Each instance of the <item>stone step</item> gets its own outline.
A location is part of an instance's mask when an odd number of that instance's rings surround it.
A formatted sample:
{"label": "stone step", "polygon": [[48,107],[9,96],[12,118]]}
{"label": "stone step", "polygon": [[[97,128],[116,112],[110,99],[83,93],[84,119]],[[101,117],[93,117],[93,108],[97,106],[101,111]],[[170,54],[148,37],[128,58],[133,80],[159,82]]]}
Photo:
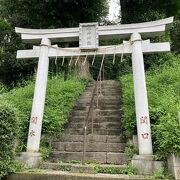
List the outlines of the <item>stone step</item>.
{"label": "stone step", "polygon": [[85,94],[92,94],[93,90],[94,90],[94,86],[92,87],[86,87],[85,91],[82,93],[80,97]]}
{"label": "stone step", "polygon": [[91,82],[91,83],[87,85],[86,89],[94,88],[95,82]]}
{"label": "stone step", "polygon": [[90,99],[92,96],[92,92],[92,91],[85,94],[83,93],[78,99],[78,101],[82,99],[86,99],[84,98]]}
{"label": "stone step", "polygon": [[118,83],[118,81],[116,80],[102,80],[102,83]]}
{"label": "stone step", "polygon": [[[110,115],[112,116],[100,116],[96,117],[95,115],[94,119],[94,123],[109,122],[113,123],[114,122],[120,123],[121,121],[121,116],[119,115],[112,115],[114,116]],[[87,117],[84,116],[72,116],[70,121],[68,122],[73,123],[80,123],[85,122],[85,118]]]}
{"label": "stone step", "polygon": [[121,89],[119,88],[113,87],[109,87],[111,88],[102,88],[100,89],[99,87],[98,92],[96,88],[96,91],[95,93],[99,92],[97,93],[99,94],[101,92],[105,91],[108,92],[106,91],[111,92],[117,92],[118,94],[122,94]]}
{"label": "stone step", "polygon": [[110,129],[108,130],[113,129],[120,129],[121,127],[121,123],[117,122],[112,122],[98,123],[92,122],[94,123],[90,122],[88,125],[88,128],[91,128],[93,125],[93,128],[106,129]]}
{"label": "stone step", "polygon": [[118,85],[114,86],[108,85],[101,85],[101,89],[100,90],[100,86],[98,87],[100,91],[101,90],[119,90],[120,92],[120,86]]}
{"label": "stone step", "polygon": [[82,95],[80,99],[79,97],[79,101],[82,100],[80,101],[85,100],[91,101],[92,95],[91,96],[89,95]]}
{"label": "stone step", "polygon": [[[101,85],[108,86],[119,86],[119,82],[118,81],[116,82],[117,81],[113,82],[109,82],[105,80],[106,81],[101,81]],[[97,83],[100,84],[100,82]]]}
{"label": "stone step", "polygon": [[[110,97],[106,96],[100,96],[98,100],[99,102],[103,102],[104,103],[105,101],[106,104],[109,103],[111,104],[115,102],[117,105],[117,103],[121,103],[121,101],[122,101],[120,96],[108,96]],[[79,99],[78,103],[79,102],[81,103],[85,103],[89,102],[90,104],[91,100],[91,97],[86,97]],[[95,98],[94,96],[94,102],[93,100],[94,104],[96,104],[97,100],[96,96]]]}
{"label": "stone step", "polygon": [[93,93],[92,89],[90,90],[88,90],[84,91],[82,95],[91,95],[92,97],[92,91]]}
{"label": "stone step", "polygon": [[94,88],[94,86],[89,86],[91,87],[86,87],[85,91],[81,94],[83,94],[88,92],[92,92],[92,91]]}
{"label": "stone step", "polygon": [[[111,90],[121,90],[121,87],[116,85],[115,86],[107,85],[103,85],[102,83],[101,87],[99,83],[98,88],[99,91],[102,90],[106,89]],[[97,88],[96,89],[97,91]]]}
{"label": "stone step", "polygon": [[[37,172],[37,170],[33,172],[33,171],[31,168],[28,172],[28,170],[21,172],[16,173],[8,176],[7,178],[6,176],[6,180],[154,180],[156,179],[155,178],[151,176],[133,175],[126,175],[122,174],[118,175],[106,174],[97,174],[81,173],[73,173],[61,171],[56,171],[50,170],[44,169],[46,170],[40,170],[40,172]],[[163,179],[166,180],[173,180],[169,178],[170,179]],[[155,180],[160,180],[161,179],[157,179]]]}
{"label": "stone step", "polygon": [[[116,98],[111,99],[105,98],[100,98],[99,100],[99,104],[104,103],[102,104],[116,105],[121,105],[122,103],[120,99],[115,97]],[[96,103],[96,102],[95,101],[95,103]]]}
{"label": "stone step", "polygon": [[[104,106],[108,105],[112,105],[121,106],[122,104],[123,103],[119,100],[113,100],[103,99],[99,101],[99,105],[100,107],[103,103]],[[97,105],[96,101],[95,104],[96,105]]]}
{"label": "stone step", "polygon": [[111,92],[103,92],[102,94],[98,94],[98,96],[102,96],[101,95],[104,97],[109,96],[115,97],[118,96],[120,100],[121,99],[123,99],[121,97],[123,96],[119,93]]}
{"label": "stone step", "polygon": [[[119,135],[121,133],[121,129],[110,129],[98,128],[94,128],[93,130],[93,134],[102,135]],[[66,129],[65,129],[64,133],[67,134],[82,135],[84,130],[83,129],[83,128],[76,129],[70,128]],[[87,130],[87,134],[90,134],[91,133],[91,129],[90,128]]]}
{"label": "stone step", "polygon": [[[87,164],[83,165],[78,163],[74,163],[74,164],[70,162],[71,163],[63,163],[65,162],[56,163],[44,162],[40,164],[40,168],[43,169],[55,170],[58,171],[58,170],[71,172],[72,173],[82,173],[95,174],[97,173],[96,168],[97,165],[95,166],[91,164]],[[117,168],[123,171],[125,171],[127,169],[127,165],[113,165],[103,164],[99,164],[98,167],[103,168],[116,169],[114,168],[118,169]]]}
{"label": "stone step", "polygon": [[82,116],[86,117],[88,112],[86,109],[86,111],[82,110],[75,110],[77,111],[73,111],[69,114],[71,114],[71,116]]}
{"label": "stone step", "polygon": [[80,97],[85,94],[92,94],[93,90],[92,86],[91,88],[86,88],[84,92],[82,92],[82,95],[81,93]]}
{"label": "stone step", "polygon": [[[92,112],[95,119],[97,116],[99,119],[99,116],[106,116],[111,118],[112,117],[121,117],[122,111],[121,107],[120,106],[112,105],[108,105],[102,104],[98,106],[98,109],[94,107],[93,112],[91,110],[91,114],[90,117],[92,117]],[[87,116],[89,109],[89,105],[86,109],[86,107],[82,107],[76,110],[77,109],[73,110],[72,111],[69,115],[70,116],[69,119],[74,119],[74,117],[77,118],[85,118]]]}
{"label": "stone step", "polygon": [[96,91],[99,90],[99,91],[103,89],[114,90],[121,90],[121,87],[118,85],[106,85],[100,84],[102,85],[98,84],[97,88],[96,86]]}
{"label": "stone step", "polygon": [[[124,143],[125,141],[122,136],[122,135],[115,136],[109,135],[95,135],[90,134],[88,135],[87,136],[87,142],[92,143],[99,142],[104,143],[108,142],[106,143]],[[75,135],[69,134],[65,134],[55,140],[55,142],[83,142],[83,135]]]}
{"label": "stone step", "polygon": [[[109,90],[113,90],[111,91],[116,90],[121,91],[121,87],[119,86],[103,85],[100,86],[99,84],[98,88],[99,92],[101,90],[107,90],[105,89]],[[97,88],[96,89],[97,91]]]}
{"label": "stone step", "polygon": [[87,106],[80,106],[76,105],[74,106],[72,111],[80,110],[83,111],[88,111],[88,110],[90,106],[89,105]]}
{"label": "stone step", "polygon": [[108,134],[107,138],[107,142],[112,143],[123,143],[124,142],[125,144],[125,139],[124,139],[122,134],[120,134],[116,136],[111,136],[113,135],[109,136]]}
{"label": "stone step", "polygon": [[84,121],[76,123],[70,122],[72,123],[67,124],[65,128],[67,129],[70,128],[78,128],[76,129],[80,128],[84,128],[84,123],[85,125]]}
{"label": "stone step", "polygon": [[109,116],[118,115],[116,116],[120,115],[119,116],[121,115],[121,110],[102,110],[96,109],[95,111],[95,115],[98,116]]}
{"label": "stone step", "polygon": [[[120,106],[122,104],[121,100],[115,101],[117,100],[113,101],[115,100],[112,101],[108,100],[101,100],[99,104],[100,106],[101,104],[108,105],[115,105]],[[88,100],[80,100],[75,104],[75,108],[76,106],[80,107],[83,107],[90,106],[90,101]],[[94,106],[96,107],[96,103],[97,104],[95,100],[94,102]]]}
{"label": "stone step", "polygon": [[86,116],[70,116],[69,119],[69,123],[85,123],[85,120]]}
{"label": "stone step", "polygon": [[104,116],[102,115],[98,116],[95,116],[94,121],[95,123],[108,122],[113,122],[111,123],[115,122],[120,123],[121,121],[121,115],[117,114],[119,115]]}
{"label": "stone step", "polygon": [[89,100],[87,101],[91,100],[92,96],[86,95],[82,95],[78,100],[78,102],[84,100]]}
{"label": "stone step", "polygon": [[112,122],[121,121],[121,115],[119,114],[115,114],[113,115],[108,115],[110,116],[104,115],[99,115],[95,116],[95,121],[99,122],[103,121]]}
{"label": "stone step", "polygon": [[[114,105],[109,105],[106,107],[111,107],[112,109],[102,109],[102,108],[106,106],[106,105],[103,104],[103,107],[102,106],[101,104],[98,109],[94,109],[94,115],[101,116],[107,116],[120,115],[122,111],[119,107],[120,106]],[[89,109],[88,108],[84,110],[79,109],[75,110],[74,109],[71,113],[72,116],[81,116],[86,117],[87,114]],[[114,106],[115,107],[117,108],[115,109],[113,109]]]}
{"label": "stone step", "polygon": [[[93,125],[94,128],[100,128],[111,129],[111,128],[113,129],[117,127],[119,128],[121,127],[121,123],[119,122],[102,122],[98,123],[94,122]],[[84,128],[84,124],[86,124],[82,121],[83,122],[74,123],[72,122],[67,125],[66,128],[78,128],[76,129],[80,128]],[[89,120],[88,128],[91,128],[92,124],[91,120],[90,122]]]}
{"label": "stone step", "polygon": [[121,107],[118,105],[110,105],[102,103],[98,106],[98,109],[103,110],[121,110]]}
{"label": "stone step", "polygon": [[[109,88],[102,88],[98,90],[98,94],[102,94],[103,96],[103,93],[109,93],[107,92],[116,94],[121,95],[122,94],[121,89],[117,88],[111,88],[113,87]],[[97,93],[97,92],[96,91],[96,93]]]}
{"label": "stone step", "polygon": [[[110,99],[115,100],[113,99],[117,100],[120,100],[121,99],[121,95],[118,93],[114,94],[116,93],[112,94],[104,94],[106,95],[102,94],[98,94],[98,98],[101,99]],[[80,100],[91,100],[92,96],[88,95],[85,95],[81,96],[82,97],[78,99]],[[97,95],[94,95],[94,99],[96,100],[97,99]]]}
{"label": "stone step", "polygon": [[112,91],[116,91],[121,92],[121,90],[119,86],[109,86],[105,85],[107,86],[102,85],[101,89],[100,86],[98,90],[101,91],[105,91],[103,90],[107,91],[106,90]]}
{"label": "stone step", "polygon": [[[100,162],[98,163],[107,164],[118,164],[120,165],[127,164],[127,157],[125,153],[121,153],[105,152],[86,152],[86,162],[91,161]],[[81,152],[67,152],[61,151],[63,152],[57,151],[53,151],[49,156],[49,160],[52,162],[57,162],[61,161],[65,162],[69,162],[73,160],[76,161],[81,161],[83,153]]]}
{"label": "stone step", "polygon": [[88,102],[89,101],[85,101],[87,102],[79,100],[80,101],[76,102],[75,107],[85,107],[90,106],[90,101]]}
{"label": "stone step", "polygon": [[[102,95],[106,94],[109,95],[107,94],[112,95],[121,95],[122,94],[120,90],[116,89],[118,90],[113,90],[103,89],[101,93],[102,93]],[[100,92],[100,90],[98,93],[99,96]],[[96,93],[97,95],[97,92]]]}
{"label": "stone step", "polygon": [[[123,152],[125,149],[125,143],[103,143],[99,142],[89,143],[89,141],[86,145],[86,151],[89,152]],[[54,142],[52,145],[53,149],[55,149],[57,151],[74,152],[82,152],[83,150],[83,142]]]}
{"label": "stone step", "polygon": [[[116,102],[114,103],[118,102],[121,103],[122,101],[120,98],[120,96],[110,96],[112,97],[108,96],[110,97],[106,96],[100,96],[98,100],[100,102],[111,102],[110,105],[112,102]],[[97,100],[95,97],[94,101],[97,102]]]}
{"label": "stone step", "polygon": [[[115,86],[119,86],[119,82],[117,81],[110,82],[106,80],[100,82],[102,83],[100,84],[104,85]],[[99,82],[98,81],[98,83],[99,83]]]}
{"label": "stone step", "polygon": [[120,91],[120,87],[119,84],[117,85],[118,84],[114,85],[102,84],[101,85],[100,87],[100,83],[98,87],[99,89],[101,86],[101,89],[111,89],[109,90],[113,89],[111,90],[115,89],[119,89]]}

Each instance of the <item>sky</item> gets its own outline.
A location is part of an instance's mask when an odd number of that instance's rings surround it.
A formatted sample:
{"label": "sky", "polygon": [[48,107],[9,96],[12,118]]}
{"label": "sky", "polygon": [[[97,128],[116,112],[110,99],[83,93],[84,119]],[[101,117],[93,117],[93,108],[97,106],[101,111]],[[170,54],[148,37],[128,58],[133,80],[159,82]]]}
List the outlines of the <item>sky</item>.
{"label": "sky", "polygon": [[109,4],[110,8],[109,6],[109,12],[108,19],[111,21],[116,21],[118,18],[120,11],[120,4],[119,6],[120,0],[109,0]]}

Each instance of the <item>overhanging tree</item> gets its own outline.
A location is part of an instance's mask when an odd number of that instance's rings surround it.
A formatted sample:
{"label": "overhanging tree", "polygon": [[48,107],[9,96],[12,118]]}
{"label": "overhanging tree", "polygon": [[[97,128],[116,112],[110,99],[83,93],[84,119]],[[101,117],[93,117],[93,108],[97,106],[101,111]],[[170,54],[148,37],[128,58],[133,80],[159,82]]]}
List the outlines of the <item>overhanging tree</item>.
{"label": "overhanging tree", "polygon": [[[15,26],[27,28],[58,28],[78,26],[79,23],[90,22],[98,21],[98,22],[102,21],[107,14],[108,10],[108,4],[107,0],[60,0],[62,1],[54,0],[28,0],[30,1],[24,0],[14,0],[16,1],[8,0],[0,0],[0,13],[1,13],[0,17],[6,19],[11,25],[13,30]],[[3,62],[3,66],[0,65],[0,70],[4,74],[0,73],[0,79],[6,79],[6,81],[11,82],[16,81],[21,78],[26,76],[26,74],[32,74],[34,71],[34,64],[28,66],[28,64],[24,62],[17,62],[15,59],[15,55],[17,48],[16,46],[20,46],[22,47],[24,46],[20,41],[16,34],[11,30],[11,34],[7,44],[11,46],[7,49],[6,47],[5,53],[3,57],[1,57],[1,62]],[[16,77],[13,76],[14,72],[9,74],[9,69],[14,69],[15,63],[16,65],[15,71]],[[8,52],[10,47],[10,54],[11,55],[7,56],[6,52]],[[53,64],[51,64],[50,67],[54,68]],[[51,63],[55,63],[52,60]],[[27,73],[22,73],[25,71]]]}
{"label": "overhanging tree", "polygon": [[26,27],[30,28],[53,28],[68,27],[77,26],[81,22],[88,22],[99,21],[106,16],[108,8],[107,0],[60,0],[62,1],[54,0],[16,0],[15,1],[9,0],[1,0],[1,4],[4,8],[3,7],[4,16],[10,20],[16,26]]}
{"label": "overhanging tree", "polygon": [[180,33],[179,29],[180,23],[180,1],[178,0],[129,0],[120,0],[121,6],[121,14],[122,18],[121,22],[124,23],[135,23],[139,22],[155,20],[166,17],[171,16],[175,16],[174,28],[171,31],[172,47],[174,51],[180,52]]}
{"label": "overhanging tree", "polygon": [[151,16],[153,16],[152,14],[154,13],[154,17],[157,13],[156,12],[162,13],[166,15],[167,16],[174,16],[177,18],[179,18],[180,12],[180,1],[178,0],[155,0],[157,1],[151,0],[120,0],[121,6],[122,23],[129,23],[140,22],[144,20],[150,15]]}

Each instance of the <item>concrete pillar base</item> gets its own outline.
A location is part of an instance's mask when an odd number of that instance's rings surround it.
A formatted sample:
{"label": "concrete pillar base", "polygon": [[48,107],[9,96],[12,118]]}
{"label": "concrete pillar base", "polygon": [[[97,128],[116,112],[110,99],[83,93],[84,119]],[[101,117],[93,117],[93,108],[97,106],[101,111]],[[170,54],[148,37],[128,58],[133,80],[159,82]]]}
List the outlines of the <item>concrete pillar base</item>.
{"label": "concrete pillar base", "polygon": [[18,159],[17,160],[23,163],[24,163],[24,165],[31,168],[35,168],[38,167],[42,159],[41,154],[42,153],[28,152],[22,152],[20,156],[16,158]]}
{"label": "concrete pillar base", "polygon": [[176,180],[180,180],[180,157],[178,156],[174,156],[176,155],[172,154],[168,156],[168,169],[170,173],[174,176]]}
{"label": "concrete pillar base", "polygon": [[153,155],[134,155],[131,162],[134,167],[137,168],[138,172],[138,174],[143,175],[152,175],[156,172],[155,171],[159,170],[159,168],[163,167],[164,163],[163,161],[154,161],[153,159]]}

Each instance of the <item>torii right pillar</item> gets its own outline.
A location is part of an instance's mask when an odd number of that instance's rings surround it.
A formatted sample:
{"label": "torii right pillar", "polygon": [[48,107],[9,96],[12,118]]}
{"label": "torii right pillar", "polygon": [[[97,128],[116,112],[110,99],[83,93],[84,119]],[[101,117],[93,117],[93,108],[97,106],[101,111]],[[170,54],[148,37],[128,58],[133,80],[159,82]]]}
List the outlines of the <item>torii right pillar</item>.
{"label": "torii right pillar", "polygon": [[131,35],[132,55],[132,65],[133,71],[134,89],[135,101],[136,117],[137,129],[138,139],[138,143],[139,155],[135,155],[132,160],[132,164],[136,167],[140,175],[141,174],[149,174],[151,175],[158,169],[163,165],[163,163],[159,161],[153,161],[153,151],[152,144],[151,131],[149,114],[148,103],[147,92],[146,87],[145,74],[144,63],[142,47],[142,42],[141,35],[138,33],[134,33]]}
{"label": "torii right pillar", "polygon": [[152,144],[151,133],[150,122],[148,106],[147,92],[146,87],[145,75],[144,64],[142,46],[142,41],[141,36],[139,33],[135,33],[131,35],[132,49],[132,64],[133,70],[134,88],[135,100],[136,116],[137,128],[138,136],[138,140],[139,154],[142,155],[153,155]]}

